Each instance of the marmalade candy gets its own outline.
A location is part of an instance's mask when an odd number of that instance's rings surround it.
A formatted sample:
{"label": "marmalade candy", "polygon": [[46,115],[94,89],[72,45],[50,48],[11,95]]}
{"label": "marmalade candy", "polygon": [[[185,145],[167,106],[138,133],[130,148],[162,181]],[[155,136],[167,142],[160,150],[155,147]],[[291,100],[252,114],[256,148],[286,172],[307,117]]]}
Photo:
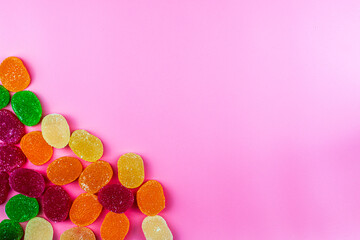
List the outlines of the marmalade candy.
{"label": "marmalade candy", "polygon": [[47,176],[51,182],[57,185],[65,185],[70,183],[76,180],[80,175],[82,171],[82,165],[80,161],[76,158],[74,157],[65,156],[57,159],[50,163],[47,169]]}
{"label": "marmalade candy", "polygon": [[46,217],[50,220],[54,222],[60,222],[65,221],[68,215],[71,206],[71,202],[69,194],[61,187],[59,186],[51,186],[46,189],[46,190],[43,196],[43,210]]}
{"label": "marmalade candy", "polygon": [[7,144],[15,144],[19,143],[22,137],[25,133],[25,127],[23,123],[17,118],[15,114],[10,111],[6,109],[1,109],[0,112],[0,141],[1,141]]}
{"label": "marmalade candy", "polygon": [[100,232],[102,240],[123,240],[126,236],[129,230],[129,228],[130,224],[128,219],[125,214],[121,213],[121,214],[110,212],[105,216],[105,218],[101,226]]}
{"label": "marmalade candy", "polygon": [[1,109],[7,106],[10,101],[10,94],[7,89],[5,89],[1,84],[0,87],[0,109]]}
{"label": "marmalade candy", "polygon": [[44,139],[41,132],[39,131],[34,131],[29,133],[28,133],[21,138],[20,145],[21,149],[26,156],[29,160],[29,161],[35,165],[42,165],[49,161],[51,158],[53,154],[53,149]]}
{"label": "marmalade candy", "polygon": [[132,206],[134,202],[134,196],[132,192],[130,190],[119,184],[109,184],[104,187],[99,191],[98,196],[99,201],[103,206],[104,208],[116,213],[122,213],[124,212]]}
{"label": "marmalade candy", "polygon": [[17,192],[18,192],[29,197],[36,198],[41,196],[45,189],[45,181],[42,175],[39,173],[31,169],[19,168],[17,169],[16,169],[10,173],[9,181],[11,188]]}
{"label": "marmalade candy", "polygon": [[35,217],[28,222],[26,226],[24,240],[52,240],[53,238],[53,228],[51,224],[46,220],[43,218],[39,217]]}
{"label": "marmalade candy", "polygon": [[7,57],[0,65],[0,80],[4,87],[8,90],[12,92],[16,92],[21,91],[28,87],[30,83],[30,77],[28,72],[22,61],[19,58],[15,57]]}
{"label": "marmalade candy", "polygon": [[61,237],[60,235],[60,240],[96,240],[96,238],[93,232],[89,228],[85,227],[75,227],[70,229],[69,229],[62,233]]}
{"label": "marmalade candy", "polygon": [[26,156],[23,153],[19,147],[11,145],[0,145],[0,171],[3,171],[10,172],[17,168],[18,168],[25,164],[26,160]]}
{"label": "marmalade candy", "polygon": [[23,237],[24,233],[22,228],[20,224],[19,223],[12,220],[6,219],[4,219],[0,224],[0,239],[3,240],[19,240]]}
{"label": "marmalade candy", "polygon": [[90,162],[94,162],[98,160],[102,157],[103,153],[103,145],[100,139],[84,130],[77,130],[72,133],[70,138],[69,145],[73,152],[80,158],[86,161]]}
{"label": "marmalade candy", "polygon": [[42,107],[40,102],[36,95],[33,92],[29,91],[21,91],[14,94],[11,100],[11,105],[16,115],[24,125],[29,126],[33,126],[39,123],[40,120],[42,115]]}
{"label": "marmalade candy", "polygon": [[120,183],[124,186],[128,188],[136,188],[138,187],[143,183],[145,175],[144,172],[144,166],[143,159],[138,155],[134,153],[126,153],[119,158],[118,163],[118,176]]}
{"label": "marmalade candy", "polygon": [[39,205],[36,199],[35,198],[31,198],[21,194],[18,194],[9,199],[5,207],[5,211],[8,217],[12,220],[18,222],[25,222],[35,217],[36,217],[39,212]]}
{"label": "marmalade candy", "polygon": [[144,219],[142,223],[142,229],[146,239],[149,240],[173,240],[173,236],[166,222],[161,216],[157,215],[155,216],[149,216]]}
{"label": "marmalade candy", "polygon": [[95,194],[96,193],[110,181],[113,175],[113,172],[111,167],[109,163],[101,160],[100,160],[91,164],[87,167],[84,170],[81,174],[79,178],[79,184],[82,189],[87,192]]}
{"label": "marmalade candy", "polygon": [[93,223],[99,216],[102,210],[102,206],[98,201],[98,197],[95,195],[88,193],[84,193],[80,195],[74,200],[74,201],[71,207],[69,215],[70,216],[70,220],[76,225],[82,227],[87,226]]}
{"label": "marmalade candy", "polygon": [[47,143],[52,146],[56,148],[63,148],[69,143],[70,137],[70,129],[66,119],[62,115],[58,114],[49,114],[44,117],[41,123],[41,130],[44,138]]}
{"label": "marmalade candy", "polygon": [[9,180],[9,176],[8,173],[4,172],[0,172],[0,205],[4,203],[6,201],[8,194],[10,190]]}
{"label": "marmalade candy", "polygon": [[161,185],[158,181],[154,180],[149,180],[140,187],[136,194],[137,204],[142,213],[149,216],[155,216],[165,208],[165,198],[162,186]]}

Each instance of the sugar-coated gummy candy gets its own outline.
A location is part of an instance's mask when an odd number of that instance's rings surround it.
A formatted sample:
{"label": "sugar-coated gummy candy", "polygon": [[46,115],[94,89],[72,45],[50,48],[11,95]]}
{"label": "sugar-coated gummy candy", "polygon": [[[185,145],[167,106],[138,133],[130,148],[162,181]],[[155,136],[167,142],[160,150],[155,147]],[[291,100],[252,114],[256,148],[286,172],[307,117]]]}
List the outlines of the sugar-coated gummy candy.
{"label": "sugar-coated gummy candy", "polygon": [[18,222],[12,220],[6,219],[4,219],[0,224],[0,239],[3,240],[19,240],[23,237],[24,233],[24,232],[21,226]]}
{"label": "sugar-coated gummy candy", "polygon": [[10,101],[10,94],[8,90],[1,85],[0,86],[0,109],[1,109],[7,106]]}
{"label": "sugar-coated gummy candy", "polygon": [[19,147],[11,145],[0,145],[0,171],[3,171],[10,172],[17,168],[18,168],[25,164],[26,160],[25,156]]}
{"label": "sugar-coated gummy candy", "polygon": [[54,222],[60,222],[65,221],[68,215],[71,206],[71,202],[69,194],[61,187],[59,186],[51,186],[46,189],[46,190],[43,196],[43,210],[46,217],[50,220]]}
{"label": "sugar-coated gummy candy", "polygon": [[70,229],[69,229],[62,233],[61,237],[60,235],[60,240],[96,240],[96,238],[93,232],[89,228],[85,227],[75,227]]}
{"label": "sugar-coated gummy candy", "polygon": [[31,198],[21,194],[18,194],[9,199],[5,207],[5,211],[7,215],[10,219],[15,221],[18,222],[25,222],[35,217],[36,217],[39,212],[39,205],[36,199],[35,198]]}
{"label": "sugar-coated gummy candy", "polygon": [[42,115],[42,107],[40,102],[36,95],[33,92],[29,91],[21,91],[14,94],[11,100],[11,105],[16,115],[24,125],[29,126],[33,126],[39,123],[40,120]]}
{"label": "sugar-coated gummy candy", "polygon": [[113,171],[110,164],[107,162],[100,160],[91,164],[87,167],[84,170],[81,174],[79,178],[79,184],[82,189],[87,192],[95,194],[96,193],[110,181],[113,175]]}
{"label": "sugar-coated gummy candy", "polygon": [[53,228],[51,224],[46,220],[43,218],[39,217],[35,217],[28,222],[26,226],[24,240],[52,240],[53,238]]}
{"label": "sugar-coated gummy candy", "polygon": [[25,127],[23,123],[17,118],[15,114],[10,111],[6,109],[1,109],[0,112],[0,141],[1,141],[8,144],[18,144],[25,132]]}
{"label": "sugar-coated gummy candy", "polygon": [[124,186],[128,188],[137,188],[143,183],[145,175],[144,172],[144,166],[143,159],[138,154],[132,153],[126,153],[119,158],[118,163],[118,176],[120,183]]}
{"label": "sugar-coated gummy candy", "polygon": [[103,153],[103,145],[100,139],[86,131],[87,130],[77,130],[72,133],[70,138],[69,145],[73,152],[80,158],[86,161],[93,162],[94,162],[98,160],[102,157]]}
{"label": "sugar-coated gummy candy", "polygon": [[16,92],[21,91],[28,87],[30,83],[30,77],[28,72],[22,61],[19,58],[15,57],[7,57],[0,65],[0,78],[1,82],[6,89],[12,92]]}
{"label": "sugar-coated gummy candy", "polygon": [[142,223],[142,229],[146,239],[149,240],[173,240],[173,236],[166,222],[161,216],[157,215],[155,216],[149,216],[144,219]]}
{"label": "sugar-coated gummy candy", "polygon": [[53,149],[44,139],[41,132],[39,131],[34,131],[28,133],[21,138],[20,145],[21,149],[26,156],[29,160],[29,161],[35,165],[42,165],[49,161],[51,158],[53,153]]}
{"label": "sugar-coated gummy candy", "polygon": [[55,184],[58,185],[65,185],[70,183],[74,181],[79,177],[82,172],[82,165],[80,161],[76,158],[74,157],[65,156],[57,159],[50,163],[47,169],[47,175],[50,181]]}
{"label": "sugar-coated gummy candy", "polygon": [[31,169],[19,168],[11,172],[10,175],[9,181],[11,188],[17,192],[18,192],[29,197],[36,198],[41,196],[45,189],[45,181],[43,176],[39,173]]}
{"label": "sugar-coated gummy candy", "polygon": [[129,230],[130,223],[126,215],[122,213],[121,214],[110,212],[109,211],[105,217],[101,226],[100,232],[102,240],[123,240],[126,236]]}
{"label": "sugar-coated gummy candy", "polygon": [[165,208],[165,198],[163,190],[163,188],[159,182],[155,180],[149,180],[140,187],[136,194],[137,204],[142,213],[149,216],[155,216]]}
{"label": "sugar-coated gummy candy", "polygon": [[4,172],[0,172],[0,205],[4,203],[6,201],[8,194],[10,190],[9,181],[9,177],[8,173]]}
{"label": "sugar-coated gummy candy", "polygon": [[44,138],[47,143],[52,146],[56,148],[63,148],[69,143],[70,137],[70,129],[66,119],[62,115],[58,114],[49,114],[44,117],[41,123],[41,130]]}
{"label": "sugar-coated gummy candy", "polygon": [[134,202],[134,196],[132,192],[130,190],[119,184],[109,184],[104,187],[99,191],[98,196],[99,201],[103,206],[104,208],[109,210],[115,213],[122,213],[124,212],[132,206]]}
{"label": "sugar-coated gummy candy", "polygon": [[99,216],[102,210],[102,206],[99,202],[97,196],[89,193],[84,193],[80,195],[74,200],[74,201],[71,207],[69,215],[70,216],[70,220],[76,225],[82,227],[87,226],[93,223]]}

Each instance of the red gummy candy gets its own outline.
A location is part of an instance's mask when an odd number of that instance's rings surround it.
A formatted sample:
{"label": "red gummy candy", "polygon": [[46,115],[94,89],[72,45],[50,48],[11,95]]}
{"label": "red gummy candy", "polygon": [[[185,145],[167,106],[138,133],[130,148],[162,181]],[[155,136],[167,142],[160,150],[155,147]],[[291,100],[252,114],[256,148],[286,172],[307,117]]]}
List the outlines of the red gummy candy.
{"label": "red gummy candy", "polygon": [[25,127],[16,116],[15,114],[10,111],[5,109],[1,109],[0,112],[0,141],[1,141],[8,144],[14,144],[19,143],[22,137],[25,133]]}
{"label": "red gummy candy", "polygon": [[22,168],[18,168],[11,172],[9,180],[11,188],[17,192],[29,197],[36,198],[40,197],[43,192],[44,192],[45,188],[45,182],[43,176],[39,173],[33,170],[29,169]]}
{"label": "red gummy candy", "polygon": [[3,171],[10,172],[15,169],[21,167],[26,161],[26,157],[23,153],[19,147],[10,145],[0,145],[0,171]]}
{"label": "red gummy candy", "polygon": [[71,206],[71,202],[69,194],[62,188],[62,187],[54,185],[56,186],[52,186],[48,187],[43,196],[43,209],[46,217],[50,220],[54,222],[60,222],[65,221],[68,215]]}
{"label": "red gummy candy", "polygon": [[9,181],[9,175],[5,172],[0,172],[0,205],[4,203],[6,201],[8,194],[10,190]]}
{"label": "red gummy candy", "polygon": [[130,190],[119,184],[109,184],[104,187],[99,191],[98,196],[98,201],[102,204],[104,208],[109,210],[115,213],[122,213],[124,212],[132,206],[134,201],[134,196],[132,192]]}

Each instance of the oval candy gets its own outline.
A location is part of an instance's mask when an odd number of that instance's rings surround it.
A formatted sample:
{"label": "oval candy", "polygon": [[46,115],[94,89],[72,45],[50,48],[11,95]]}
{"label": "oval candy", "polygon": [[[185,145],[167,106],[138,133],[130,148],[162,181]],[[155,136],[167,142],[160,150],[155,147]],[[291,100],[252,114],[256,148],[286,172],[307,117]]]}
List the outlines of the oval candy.
{"label": "oval candy", "polygon": [[52,146],[56,148],[63,148],[69,143],[70,137],[70,129],[66,119],[62,115],[58,114],[49,114],[44,117],[41,123],[41,130],[44,138],[47,143]]}
{"label": "oval candy", "polygon": [[11,145],[5,145],[1,146],[0,147],[0,171],[3,171],[10,172],[17,168],[18,168],[25,164],[26,160],[26,156],[23,153],[19,147]]}
{"label": "oval candy", "polygon": [[75,227],[70,229],[69,229],[62,233],[60,240],[96,240],[96,238],[93,232],[89,228],[85,227]]}
{"label": "oval candy", "polygon": [[161,212],[165,207],[165,198],[162,186],[161,185],[158,181],[154,180],[149,180],[141,186],[137,192],[136,196],[137,200],[137,204],[142,213],[149,216],[154,216]]}
{"label": "oval candy", "polygon": [[0,239],[3,240],[19,240],[23,237],[24,233],[22,228],[20,224],[19,223],[12,220],[6,219],[4,219],[0,224]]}
{"label": "oval candy", "polygon": [[97,161],[98,160],[102,157],[103,153],[103,145],[100,139],[84,130],[77,130],[72,133],[70,138],[69,145],[73,152],[80,158],[86,161],[93,162]]}
{"label": "oval candy", "polygon": [[118,163],[118,176],[120,183],[124,186],[128,188],[136,188],[140,186],[143,182],[145,177],[143,159],[138,154],[132,153],[126,153],[119,158]]}
{"label": "oval candy", "polygon": [[8,144],[18,144],[25,132],[25,127],[21,121],[17,118],[15,114],[10,111],[6,109],[1,109],[0,112],[0,141],[1,141]]}
{"label": "oval candy", "polygon": [[161,216],[157,215],[155,216],[149,216],[144,219],[142,223],[142,229],[146,239],[149,240],[159,239],[164,240],[173,240],[173,236],[166,222]]}
{"label": "oval candy", "polygon": [[21,138],[20,145],[21,149],[26,156],[29,160],[29,161],[35,165],[42,165],[49,161],[51,158],[53,154],[53,149],[44,139],[41,132],[39,131],[34,131],[28,133]]}
{"label": "oval candy", "polygon": [[87,192],[95,194],[96,193],[110,181],[113,175],[113,172],[110,164],[107,162],[100,160],[91,164],[87,167],[84,170],[81,174],[79,178],[79,184],[82,189]]}
{"label": "oval candy", "polygon": [[65,221],[68,215],[71,206],[71,202],[69,194],[61,187],[59,186],[51,186],[46,189],[46,190],[43,196],[43,210],[46,217],[50,220],[54,222],[60,222]]}
{"label": "oval candy", "polygon": [[50,181],[55,184],[58,185],[65,185],[70,183],[76,180],[80,175],[82,171],[82,165],[80,161],[77,159],[78,158],[65,156],[57,159],[50,163],[47,169],[47,175]]}
{"label": "oval candy", "polygon": [[9,175],[5,172],[0,172],[0,205],[4,203],[6,201],[8,194],[10,190],[9,179]]}
{"label": "oval candy", "polygon": [[39,205],[36,199],[25,196],[21,194],[18,194],[9,199],[5,207],[5,211],[8,217],[12,220],[18,222],[25,222],[35,217],[36,217],[39,212]]}
{"label": "oval candy", "polygon": [[21,91],[27,88],[30,83],[30,76],[26,68],[23,63],[19,58],[15,57],[7,57],[0,65],[0,78],[1,82],[7,90],[11,91],[12,92],[16,92]]}
{"label": "oval candy", "polygon": [[74,200],[74,201],[71,207],[69,215],[70,216],[70,220],[76,225],[82,227],[87,226],[93,223],[99,216],[102,210],[102,206],[98,201],[98,200],[97,196],[89,193],[84,193],[80,195]]}
{"label": "oval candy", "polygon": [[0,86],[0,109],[1,109],[7,106],[10,101],[10,94],[8,90],[1,85]]}
{"label": "oval candy", "polygon": [[43,218],[39,217],[35,217],[28,222],[26,226],[24,240],[52,240],[53,238],[53,228],[51,224],[46,220]]}
{"label": "oval candy", "polygon": [[105,218],[101,226],[100,232],[102,240],[124,240],[129,230],[129,228],[130,224],[128,219],[125,214],[119,214],[111,212],[109,212],[105,217]]}
{"label": "oval candy", "polygon": [[42,175],[39,173],[31,169],[19,168],[11,172],[9,179],[9,181],[10,185],[13,190],[22,194],[29,197],[36,198],[41,196],[45,189],[45,181]]}
{"label": "oval candy", "polygon": [[124,212],[132,206],[134,202],[134,196],[132,192],[130,190],[119,184],[109,184],[104,187],[99,191],[98,196],[99,201],[102,205],[104,208],[116,213],[122,213]]}
{"label": "oval candy", "polygon": [[36,95],[33,92],[29,91],[21,91],[14,94],[11,101],[11,105],[16,115],[24,125],[29,126],[33,126],[39,123],[40,120],[42,115],[42,107],[40,102]]}

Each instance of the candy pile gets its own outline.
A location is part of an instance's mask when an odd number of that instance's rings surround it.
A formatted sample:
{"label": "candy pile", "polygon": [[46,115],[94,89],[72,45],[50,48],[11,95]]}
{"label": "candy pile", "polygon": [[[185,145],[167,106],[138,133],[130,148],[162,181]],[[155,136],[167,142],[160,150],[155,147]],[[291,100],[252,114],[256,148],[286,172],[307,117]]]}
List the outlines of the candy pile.
{"label": "candy pile", "polygon": [[[5,211],[8,219],[4,219],[0,224],[0,240],[19,240],[24,236],[24,240],[53,240],[53,229],[52,224],[58,224],[69,218],[76,226],[62,233],[60,240],[96,240],[95,234],[87,226],[93,223],[104,209],[108,212],[100,228],[101,238],[105,240],[120,240],[125,238],[129,230],[130,222],[124,213],[134,205],[135,195],[138,208],[146,216],[141,225],[146,239],[171,240],[173,236],[164,219],[158,215],[165,207],[165,198],[162,186],[157,180],[150,180],[144,183],[145,176],[143,159],[135,153],[126,153],[120,157],[117,164],[119,184],[108,184],[113,177],[113,170],[109,163],[100,159],[103,154],[103,145],[100,139],[85,130],[76,130],[71,133],[67,120],[61,114],[50,114],[44,117],[41,122],[41,131],[34,131],[25,133],[25,126],[35,126],[40,122],[42,115],[42,107],[40,101],[33,92],[25,90],[30,83],[30,77],[27,70],[20,59],[15,57],[8,57],[0,64],[0,127],[0,205],[6,202]],[[21,168],[28,159],[32,164],[40,166],[50,161],[53,155],[54,149],[66,148],[67,144],[76,156],[64,156],[54,160],[47,167],[46,174],[49,181],[45,181],[45,176],[32,169]],[[62,186],[77,181],[84,192],[73,200]],[[20,193],[7,200],[10,189]],[[84,169],[79,158],[92,163]],[[38,217],[40,205],[46,218]],[[27,222],[25,235],[20,223]],[[7,106],[11,102],[12,111],[3,108]],[[9,91],[14,93],[10,100],[10,95]]]}

